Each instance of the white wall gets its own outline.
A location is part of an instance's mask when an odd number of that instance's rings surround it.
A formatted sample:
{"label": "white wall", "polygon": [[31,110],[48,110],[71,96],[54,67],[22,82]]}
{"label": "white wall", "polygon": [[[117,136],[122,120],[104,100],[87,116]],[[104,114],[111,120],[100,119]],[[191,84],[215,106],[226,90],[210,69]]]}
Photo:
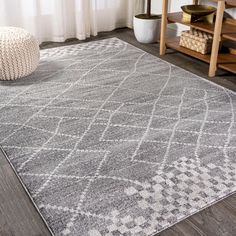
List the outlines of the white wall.
{"label": "white wall", "polygon": [[[230,14],[230,15],[236,19],[236,8],[232,9],[227,9],[226,12]],[[206,0],[202,0],[203,5],[204,4],[207,4],[215,6],[218,5],[212,2],[210,2]]]}
{"label": "white wall", "polygon": [[[192,0],[177,0],[179,1],[173,0],[169,0],[169,12],[176,12],[181,11],[181,7],[182,5],[191,4],[192,2]],[[169,26],[168,24],[169,31],[168,29],[168,34],[173,35],[173,36],[177,34],[178,36],[181,32],[182,31],[187,29],[189,28],[185,26],[180,24],[170,24]],[[152,13],[155,14],[161,14],[162,8],[162,1],[160,0],[152,0]]]}
{"label": "white wall", "polygon": [[[192,2],[192,0],[177,0],[179,1],[173,0],[169,0],[169,7],[170,5],[169,11],[172,12],[179,11],[182,9],[180,8],[182,5],[191,4]],[[160,14],[162,9],[162,1],[160,0],[152,0],[152,9],[153,13],[158,14]]]}
{"label": "white wall", "polygon": [[[169,6],[171,6],[169,10],[171,12],[172,10],[172,12],[176,11],[180,11],[181,9],[180,7],[183,5],[192,4],[193,1],[191,0],[169,0]],[[162,5],[162,1],[160,0],[152,0],[152,12],[155,14],[159,14],[161,13]],[[236,18],[236,8],[234,9],[230,9],[226,10],[229,14],[235,18]],[[202,0],[201,2],[202,4],[217,5],[212,2],[206,0]]]}
{"label": "white wall", "polygon": [[[191,0],[169,0],[169,12],[174,12],[181,11],[181,6],[184,5],[191,4],[194,2]],[[152,13],[155,14],[161,14],[162,8],[162,1],[160,0],[152,0]],[[184,26],[179,24],[172,24],[168,26],[170,30],[169,31],[175,31],[179,35],[181,31],[186,29],[188,28]],[[230,9],[226,11],[230,14],[230,15],[236,19],[236,9]],[[206,4],[213,5],[215,4],[206,0],[202,0],[201,3]],[[173,33],[175,32],[171,32]]]}

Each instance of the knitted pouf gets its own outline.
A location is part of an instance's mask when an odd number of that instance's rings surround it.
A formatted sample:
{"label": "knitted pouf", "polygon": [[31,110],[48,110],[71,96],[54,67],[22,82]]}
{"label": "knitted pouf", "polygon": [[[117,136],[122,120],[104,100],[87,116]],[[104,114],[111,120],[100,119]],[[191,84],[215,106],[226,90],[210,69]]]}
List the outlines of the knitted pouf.
{"label": "knitted pouf", "polygon": [[37,68],[39,61],[40,56],[39,51],[39,45],[36,39],[29,33],[25,30],[20,28],[12,27],[0,27],[0,80],[14,80],[25,76],[30,74]]}

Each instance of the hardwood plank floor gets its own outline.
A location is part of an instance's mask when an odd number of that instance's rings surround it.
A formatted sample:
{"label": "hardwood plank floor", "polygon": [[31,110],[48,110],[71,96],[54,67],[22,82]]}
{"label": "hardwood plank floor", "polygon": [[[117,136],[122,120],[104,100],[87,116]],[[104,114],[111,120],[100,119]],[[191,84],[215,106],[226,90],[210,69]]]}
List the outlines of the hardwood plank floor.
{"label": "hardwood plank floor", "polygon": [[[51,235],[45,224],[28,196],[7,160],[0,149],[0,236],[46,236]],[[236,193],[226,199],[192,216],[170,228],[156,235],[157,236],[236,236]],[[207,79],[208,65],[204,63],[184,55],[168,50],[168,53],[163,59],[178,66],[188,70],[198,75]],[[158,57],[159,45],[157,44],[149,44],[147,45],[138,43],[135,39],[132,30],[126,29],[121,29],[106,33],[102,33],[83,42],[103,39],[111,37],[117,37]],[[218,75],[210,80],[231,90],[236,91],[236,76],[232,74],[219,70]],[[42,49],[47,48],[80,43],[82,42],[74,39],[63,43],[43,43],[41,46]]]}

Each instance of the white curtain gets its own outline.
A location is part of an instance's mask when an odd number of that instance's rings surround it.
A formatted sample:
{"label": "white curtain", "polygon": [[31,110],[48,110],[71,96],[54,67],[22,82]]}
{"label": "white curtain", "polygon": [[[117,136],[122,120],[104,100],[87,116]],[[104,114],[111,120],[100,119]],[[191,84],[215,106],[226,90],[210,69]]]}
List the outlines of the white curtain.
{"label": "white curtain", "polygon": [[91,35],[95,36],[99,31],[109,31],[121,27],[132,27],[132,18],[134,14],[139,13],[143,11],[143,0],[0,0],[0,26],[15,26],[25,28],[38,38],[39,42],[46,41],[55,41],[59,42],[64,41],[68,38],[73,38],[75,37],[81,40],[85,39]]}

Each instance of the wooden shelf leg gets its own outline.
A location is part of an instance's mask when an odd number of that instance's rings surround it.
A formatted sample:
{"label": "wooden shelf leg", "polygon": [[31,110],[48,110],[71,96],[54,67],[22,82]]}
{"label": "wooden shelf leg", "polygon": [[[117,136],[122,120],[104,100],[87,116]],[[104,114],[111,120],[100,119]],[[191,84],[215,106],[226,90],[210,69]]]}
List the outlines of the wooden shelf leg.
{"label": "wooden shelf leg", "polygon": [[216,19],[214,32],[214,36],[213,40],[211,56],[210,63],[209,73],[209,77],[214,77],[216,73],[217,67],[217,62],[219,50],[219,47],[221,39],[221,34],[222,28],[223,18],[225,7],[225,0],[219,0],[218,3]]}
{"label": "wooden shelf leg", "polygon": [[168,9],[168,0],[163,0],[162,13],[161,27],[160,42],[160,55],[165,55],[166,47],[166,33],[168,21],[167,17]]}

